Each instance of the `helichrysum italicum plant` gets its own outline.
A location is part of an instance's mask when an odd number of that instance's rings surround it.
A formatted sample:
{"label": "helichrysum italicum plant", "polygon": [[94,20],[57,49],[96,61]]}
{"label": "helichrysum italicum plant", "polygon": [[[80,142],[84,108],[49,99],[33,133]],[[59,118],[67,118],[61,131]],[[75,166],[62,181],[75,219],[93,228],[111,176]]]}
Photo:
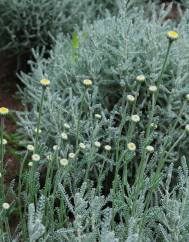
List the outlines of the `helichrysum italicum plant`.
{"label": "helichrysum italicum plant", "polygon": [[[62,41],[62,37],[59,37],[54,48],[50,53],[50,59],[44,59],[38,58],[38,52],[36,54],[37,63],[32,63],[32,75],[21,74],[21,79],[27,87],[23,96],[24,102],[32,102],[39,103],[40,92],[36,90],[38,79],[44,78],[44,73],[52,81],[46,108],[50,111],[45,113],[43,124],[50,134],[44,138],[49,140],[56,133],[62,133],[61,121],[62,112],[70,112],[63,107],[68,103],[70,99],[75,99],[74,103],[80,102],[76,97],[72,97],[76,94],[86,99],[87,97],[83,95],[83,89],[80,83],[84,80],[91,80],[95,89],[99,94],[96,98],[93,94],[94,100],[90,101],[101,105],[109,109],[119,100],[118,107],[124,100],[124,93],[126,93],[128,100],[135,102],[135,97],[140,94],[138,99],[136,112],[130,115],[137,115],[141,118],[146,116],[145,110],[148,106],[151,95],[157,91],[159,92],[159,97],[157,100],[158,112],[153,118],[153,122],[157,125],[160,119],[163,121],[159,125],[156,131],[160,133],[166,131],[170,120],[174,120],[179,115],[178,124],[184,125],[185,119],[188,114],[187,108],[183,103],[184,96],[189,92],[189,89],[187,84],[188,76],[186,72],[188,68],[188,52],[183,50],[188,49],[187,35],[184,26],[187,26],[187,16],[184,16],[181,24],[177,28],[181,31],[177,44],[173,43],[166,64],[161,83],[157,83],[169,43],[165,37],[167,33],[171,33],[173,23],[167,22],[162,22],[163,17],[161,17],[166,15],[164,11],[159,14],[161,18],[157,18],[155,12],[150,22],[144,18],[143,11],[138,11],[138,9],[129,9],[125,14],[122,10],[118,17],[107,17],[106,19],[97,21],[92,25],[84,24],[83,31],[77,33],[78,48],[76,50],[69,38]],[[31,118],[27,123],[24,116],[24,125],[28,130],[32,136]],[[32,117],[36,117],[36,105],[33,105]],[[135,79],[144,75],[146,79],[142,82]],[[182,134],[172,129],[173,135],[179,136]],[[50,124],[53,123],[53,128],[49,128]],[[79,109],[83,105],[78,103]],[[182,147],[182,154],[186,154]],[[181,124],[180,115],[183,120]],[[86,110],[86,105],[82,109]],[[142,121],[140,125],[145,125]],[[54,100],[53,105],[51,100]]]}
{"label": "helichrysum italicum plant", "polygon": [[[145,19],[142,11],[130,9],[128,12],[96,22],[91,26],[86,25],[84,31],[78,33],[79,48],[75,49],[69,39],[62,42],[58,39],[55,48],[51,51],[49,59],[37,58],[37,63],[33,63],[31,75],[22,74],[21,78],[26,86],[22,100],[32,104],[31,112],[19,113],[19,123],[25,132],[25,154],[21,160],[18,189],[10,185],[13,196],[10,203],[5,189],[0,198],[1,214],[0,238],[9,241],[15,236],[10,233],[9,221],[16,208],[18,208],[19,224],[16,231],[18,240],[31,241],[110,241],[145,242],[188,241],[188,222],[188,171],[186,159],[183,154],[187,157],[188,131],[189,118],[188,113],[189,97],[188,99],[189,88],[187,82],[188,75],[185,69],[188,65],[186,61],[188,53],[181,48],[188,45],[183,26],[179,26],[177,32],[170,22],[163,23],[154,17],[151,22]],[[1,128],[1,143],[3,141],[5,129]],[[1,155],[6,152],[5,146],[1,145]],[[185,18],[182,25],[186,26]]]}

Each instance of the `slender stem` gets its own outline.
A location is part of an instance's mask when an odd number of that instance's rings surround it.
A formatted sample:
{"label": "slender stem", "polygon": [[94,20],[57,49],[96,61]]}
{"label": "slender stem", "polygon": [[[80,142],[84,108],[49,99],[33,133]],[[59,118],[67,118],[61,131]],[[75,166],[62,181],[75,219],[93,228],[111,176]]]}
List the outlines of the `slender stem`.
{"label": "slender stem", "polygon": [[18,190],[18,198],[20,202],[20,198],[22,183],[22,175],[25,162],[28,155],[28,151],[27,151],[24,157],[24,158],[21,163],[19,174]]}
{"label": "slender stem", "polygon": [[157,182],[161,173],[161,170],[166,161],[170,154],[177,145],[178,145],[185,135],[185,132],[183,132],[183,133],[175,142],[170,148],[166,154],[164,158],[162,157],[159,162],[158,166],[153,178],[152,184],[152,188],[150,190],[146,200],[146,207],[147,209],[150,203],[151,198],[154,190],[157,185]]}
{"label": "slender stem", "polygon": [[22,209],[21,196],[22,180],[22,175],[24,166],[28,153],[28,151],[27,151],[24,157],[24,158],[21,163],[19,174],[18,190],[18,201],[19,213],[20,219],[22,226],[24,237],[26,240],[26,232],[25,225],[24,221],[25,222],[23,217],[22,214]]}
{"label": "slender stem", "polygon": [[0,181],[1,179],[1,184],[0,191],[2,192],[2,196],[1,196],[4,200],[4,164],[3,166],[4,158],[4,152],[3,141],[3,137],[4,123],[4,119],[5,118],[1,117],[1,129],[0,127],[1,131],[1,138],[0,136],[1,140],[1,145],[0,143],[1,147],[1,155],[0,160],[1,158],[0,163],[0,168],[1,176]]}
{"label": "slender stem", "polygon": [[174,132],[177,125],[179,121],[179,120],[181,117],[185,109],[186,105],[186,101],[184,101],[181,108],[180,107],[180,111],[179,114],[178,114],[176,119],[174,125],[171,125],[170,128],[169,127],[167,134],[168,132],[169,136],[171,136],[173,132]]}
{"label": "slender stem", "polygon": [[42,93],[39,109],[39,113],[37,125],[36,135],[35,140],[34,151],[35,153],[38,145],[39,134],[40,126],[40,125],[42,113],[42,108],[44,99],[45,89],[47,88],[43,87],[42,92]]}
{"label": "slender stem", "polygon": [[146,140],[145,140],[143,149],[141,157],[141,161],[139,165],[139,168],[137,169],[136,182],[136,183],[140,182],[144,174],[144,172],[146,165],[147,161],[146,156],[146,146],[148,142],[148,137],[149,139],[151,125],[153,118],[155,110],[155,97],[153,93],[152,100],[152,106],[149,119],[147,127],[146,136]]}
{"label": "slender stem", "polygon": [[163,74],[165,70],[169,54],[172,42],[170,40],[168,46],[164,61],[161,71],[159,77],[157,81],[157,87],[158,89],[156,93],[156,101],[159,93],[160,86],[162,82]]}
{"label": "slender stem", "polygon": [[100,185],[102,181],[102,175],[106,160],[104,159],[102,166],[101,166],[98,178],[97,190],[99,197],[100,195]]}
{"label": "slender stem", "polygon": [[[152,99],[152,103],[151,110],[147,126],[146,137],[144,143],[140,164],[138,168],[136,177],[135,181],[136,189],[134,193],[134,201],[138,200],[136,199],[139,193],[141,184],[142,184],[144,173],[146,166],[147,162],[146,155],[146,147],[148,143],[151,127],[151,123],[152,123],[155,111],[155,109],[160,88],[163,78],[163,74],[165,70],[169,54],[172,42],[173,41],[169,41],[167,50],[165,56],[165,57],[161,70],[160,74],[157,80],[157,90],[154,95],[153,93]],[[134,203],[133,208],[135,208],[136,204],[137,203]]]}
{"label": "slender stem", "polygon": [[92,150],[90,154],[89,159],[87,159],[87,167],[85,175],[84,182],[87,182],[87,180],[89,176],[90,167],[93,159],[95,158],[94,155],[95,148],[93,144],[92,149]]}
{"label": "slender stem", "polygon": [[76,151],[78,149],[79,143],[79,135],[80,127],[81,117],[83,109],[84,97],[85,97],[86,89],[85,90],[82,95],[80,107],[78,121],[77,119],[77,124],[76,139]]}
{"label": "slender stem", "polygon": [[[149,137],[150,133],[151,123],[152,123],[155,111],[155,107],[156,107],[157,100],[159,93],[160,86],[162,82],[163,74],[165,70],[169,54],[171,45],[172,42],[170,40],[168,46],[167,51],[165,57],[160,74],[157,81],[157,92],[154,93],[152,97],[152,105],[150,115],[147,126],[146,137],[144,144],[143,151],[142,153],[140,165],[138,170],[140,174],[142,170],[142,174],[144,172],[145,166],[144,162],[146,154],[146,149],[145,149],[148,142]],[[140,181],[138,178],[142,178],[141,177],[137,175],[137,179]],[[141,165],[143,168],[141,170]]]}
{"label": "slender stem", "polygon": [[[127,166],[128,164],[126,155],[128,154],[125,151],[123,156],[122,153],[120,157],[120,142],[122,130],[124,126],[126,117],[127,105],[127,103],[125,107],[123,110],[124,110],[120,127],[119,126],[120,130],[116,147],[116,165],[114,178],[112,190],[113,190],[113,196],[115,196],[117,183],[119,171],[121,166],[121,162],[124,157],[125,159],[123,170],[124,170],[123,174],[123,178],[124,182],[126,182],[128,174],[127,173]],[[132,107],[131,114],[132,115],[134,114],[136,106],[137,98],[138,97],[141,85],[142,84],[138,83],[136,93],[134,102]],[[135,124],[134,126],[133,122],[129,125],[127,138],[128,138],[127,142],[131,142],[130,141],[132,138],[133,133],[135,129]],[[112,213],[112,215],[113,220],[115,215],[114,212],[114,202],[113,200]],[[124,102],[123,103],[124,105]],[[114,198],[113,199],[114,201]]]}
{"label": "slender stem", "polygon": [[5,221],[5,226],[8,237],[8,242],[9,242],[13,241],[11,239],[11,233],[8,219],[7,215],[6,214]]}
{"label": "slender stem", "polygon": [[[47,172],[45,182],[45,188],[44,195],[47,196],[51,189],[51,187],[48,187],[48,182],[50,182],[50,184],[53,183],[53,162],[57,160],[58,160],[58,150],[56,150],[53,155],[52,158],[52,160],[51,158],[47,167]],[[58,145],[58,147],[60,147],[61,141],[60,142]]]}

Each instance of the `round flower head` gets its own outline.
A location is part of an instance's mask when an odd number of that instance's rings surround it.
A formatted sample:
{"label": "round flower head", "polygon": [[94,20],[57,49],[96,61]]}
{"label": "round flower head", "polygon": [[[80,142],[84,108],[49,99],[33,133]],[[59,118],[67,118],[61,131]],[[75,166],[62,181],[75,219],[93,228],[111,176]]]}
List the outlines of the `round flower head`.
{"label": "round flower head", "polygon": [[64,140],[68,140],[68,135],[67,134],[63,132],[61,135],[62,139]]}
{"label": "round flower head", "polygon": [[84,143],[80,143],[79,146],[81,149],[85,149],[86,147]]}
{"label": "round flower head", "polygon": [[6,145],[7,144],[7,140],[5,139],[3,139],[3,145]]}
{"label": "round flower head", "polygon": [[34,146],[30,144],[28,145],[27,146],[27,150],[30,151],[34,151]]}
{"label": "round flower head", "polygon": [[135,101],[135,97],[131,95],[127,95],[127,100],[131,102],[134,102]]}
{"label": "round flower head", "polygon": [[145,76],[143,75],[138,75],[136,78],[137,81],[140,82],[144,82],[145,80]]}
{"label": "round flower head", "polygon": [[40,84],[44,87],[46,87],[50,85],[50,81],[47,79],[42,79],[41,81],[40,79]]}
{"label": "round flower head", "polygon": [[10,207],[9,203],[6,203],[6,202],[2,204],[3,209],[8,210]]}
{"label": "round flower head", "polygon": [[70,125],[66,123],[64,123],[64,128],[69,129],[70,129]]}
{"label": "round flower head", "polygon": [[140,117],[137,115],[132,115],[131,118],[132,121],[136,123],[140,121]]}
{"label": "round flower head", "polygon": [[46,156],[47,160],[52,160],[52,154],[49,154]]}
{"label": "round flower head", "polygon": [[95,114],[95,118],[100,119],[101,119],[102,116],[99,114]]}
{"label": "round flower head", "polygon": [[189,101],[189,94],[186,94],[186,100]]}
{"label": "round flower head", "polygon": [[33,162],[29,162],[28,165],[30,167],[34,166],[33,165]]}
{"label": "round flower head", "polygon": [[185,127],[186,132],[189,132],[189,125],[188,123]]}
{"label": "round flower head", "polygon": [[112,149],[110,145],[105,145],[104,148],[106,151],[111,151],[111,149]]}
{"label": "round flower head", "polygon": [[39,161],[40,160],[40,156],[37,154],[33,154],[32,157],[32,161]]}
{"label": "round flower head", "polygon": [[68,156],[70,159],[74,159],[75,158],[75,154],[73,153],[69,153]]}
{"label": "round flower head", "polygon": [[66,159],[61,159],[60,161],[60,165],[64,166],[68,165],[68,160]]}
{"label": "round flower head", "polygon": [[146,146],[146,150],[149,152],[154,152],[154,147],[149,145],[150,146]]}
{"label": "round flower head", "polygon": [[127,148],[131,151],[135,151],[136,149],[136,145],[133,143],[131,142],[127,144]]}
{"label": "round flower head", "polygon": [[157,124],[151,123],[150,126],[155,129],[157,129]]}
{"label": "round flower head", "polygon": [[153,93],[157,92],[157,86],[153,85],[152,85],[150,86],[149,87],[149,91]]}
{"label": "round flower head", "polygon": [[[39,128],[38,133],[41,134],[42,130],[40,129]],[[37,128],[36,127],[34,131],[35,131],[36,134],[37,132]]]}
{"label": "round flower head", "polygon": [[55,151],[59,150],[59,146],[58,145],[54,145],[53,148],[54,152]]}
{"label": "round flower head", "polygon": [[94,143],[95,147],[99,148],[100,146],[101,148],[101,143],[97,141]]}
{"label": "round flower head", "polygon": [[179,36],[177,32],[175,31],[168,31],[167,34],[168,39],[172,41],[178,39]]}
{"label": "round flower head", "polygon": [[9,113],[9,109],[5,107],[1,107],[0,110],[0,115],[7,115]]}
{"label": "round flower head", "polygon": [[84,79],[86,80],[83,80],[83,84],[87,87],[91,86],[92,85],[92,81],[88,79]]}

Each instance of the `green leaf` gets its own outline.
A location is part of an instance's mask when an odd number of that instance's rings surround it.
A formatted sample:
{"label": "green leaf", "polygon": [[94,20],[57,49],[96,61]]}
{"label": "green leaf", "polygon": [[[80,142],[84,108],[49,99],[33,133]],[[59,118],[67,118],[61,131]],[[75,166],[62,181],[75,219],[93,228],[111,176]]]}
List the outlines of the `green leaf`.
{"label": "green leaf", "polygon": [[72,41],[72,45],[74,49],[78,49],[79,47],[79,40],[77,32],[74,32],[73,35]]}

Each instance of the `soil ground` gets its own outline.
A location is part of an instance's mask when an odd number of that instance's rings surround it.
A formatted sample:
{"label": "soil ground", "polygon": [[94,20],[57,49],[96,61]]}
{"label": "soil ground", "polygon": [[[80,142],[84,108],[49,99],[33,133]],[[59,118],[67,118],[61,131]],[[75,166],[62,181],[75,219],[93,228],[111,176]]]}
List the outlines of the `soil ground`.
{"label": "soil ground", "polygon": [[[12,140],[11,140],[13,136],[16,132],[16,124],[15,120],[16,118],[15,111],[18,111],[22,109],[21,100],[20,102],[19,96],[17,93],[17,85],[20,84],[18,79],[16,75],[17,63],[17,59],[15,56],[11,57],[7,57],[6,55],[2,55],[0,59],[0,107],[5,106],[3,107],[7,107],[10,111],[11,115],[8,115],[5,119],[5,127],[6,139],[8,139],[7,151],[14,150],[14,146]],[[10,153],[12,152],[6,152],[5,159],[6,173],[7,171],[5,178],[5,183],[9,183],[12,179],[15,179],[18,173],[19,169],[19,163],[15,157]]]}

